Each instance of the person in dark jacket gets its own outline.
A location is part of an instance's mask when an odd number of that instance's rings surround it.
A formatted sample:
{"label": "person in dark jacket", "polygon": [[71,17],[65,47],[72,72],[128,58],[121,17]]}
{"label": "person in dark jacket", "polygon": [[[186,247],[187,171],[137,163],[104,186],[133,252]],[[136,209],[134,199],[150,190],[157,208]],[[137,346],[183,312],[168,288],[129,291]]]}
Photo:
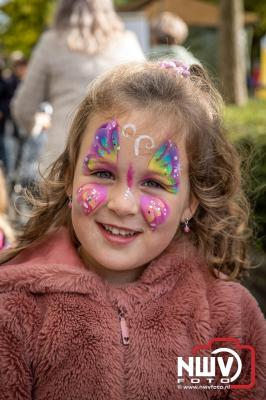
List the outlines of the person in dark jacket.
{"label": "person in dark jacket", "polygon": [[3,164],[3,168],[7,171],[7,158],[4,139],[6,122],[8,111],[9,95],[7,82],[5,80],[3,76],[4,62],[0,58],[0,163]]}

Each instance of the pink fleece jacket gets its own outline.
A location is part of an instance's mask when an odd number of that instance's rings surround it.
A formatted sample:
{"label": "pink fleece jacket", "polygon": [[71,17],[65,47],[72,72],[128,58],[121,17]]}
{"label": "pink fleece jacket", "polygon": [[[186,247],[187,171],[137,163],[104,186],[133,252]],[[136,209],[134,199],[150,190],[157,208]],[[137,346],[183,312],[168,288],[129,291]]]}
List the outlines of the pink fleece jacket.
{"label": "pink fleece jacket", "polygon": [[[255,300],[246,289],[237,283],[225,282],[212,276],[194,248],[186,241],[174,243],[156,259],[151,262],[138,281],[118,287],[110,285],[84,266],[69,238],[67,230],[62,228],[44,238],[41,245],[27,249],[7,264],[0,267],[0,400],[7,400],[149,400],[166,400],[245,399],[262,400],[266,398],[266,334],[264,318]],[[239,343],[253,346],[255,350],[255,386],[251,389],[189,389],[177,384],[177,358],[192,356],[194,345],[207,345],[210,340],[219,337],[238,338]],[[243,361],[243,368],[237,384],[248,384],[251,378],[249,353],[245,350],[237,349]]]}

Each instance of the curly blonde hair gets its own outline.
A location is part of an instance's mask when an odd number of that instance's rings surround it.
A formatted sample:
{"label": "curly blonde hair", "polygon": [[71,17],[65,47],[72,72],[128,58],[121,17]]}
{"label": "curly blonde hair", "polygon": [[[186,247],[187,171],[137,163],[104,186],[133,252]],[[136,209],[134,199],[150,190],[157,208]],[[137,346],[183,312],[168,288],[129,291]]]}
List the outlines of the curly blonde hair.
{"label": "curly blonde hair", "polygon": [[0,167],[0,205],[0,214],[5,214],[7,211],[8,203],[8,199],[6,187],[6,183],[5,181],[3,172],[1,166]]}
{"label": "curly blonde hair", "polygon": [[89,121],[93,114],[137,107],[153,111],[155,115],[168,115],[176,126],[185,128],[186,151],[189,163],[189,175],[192,192],[200,204],[191,222],[191,239],[205,257],[209,267],[216,277],[218,270],[233,279],[239,279],[248,266],[247,243],[250,233],[248,226],[249,212],[249,205],[242,189],[239,157],[236,150],[226,137],[221,119],[223,102],[203,68],[194,64],[190,68],[190,76],[186,78],[169,70],[159,68],[158,62],[133,63],[120,66],[96,79],[90,86],[88,94],[81,104],[73,121],[65,151],[53,164],[46,179],[40,183],[38,199],[32,195],[29,198],[34,208],[17,248],[5,258],[10,258],[37,239],[41,239],[50,228],[65,225],[69,227],[74,242],[78,245],[71,223],[70,213],[67,207],[68,198],[67,191],[72,182],[81,143]]}
{"label": "curly blonde hair", "polygon": [[9,243],[15,243],[15,235],[11,226],[8,219],[8,195],[7,190],[6,183],[2,169],[0,168],[0,229],[4,234],[6,238]]}

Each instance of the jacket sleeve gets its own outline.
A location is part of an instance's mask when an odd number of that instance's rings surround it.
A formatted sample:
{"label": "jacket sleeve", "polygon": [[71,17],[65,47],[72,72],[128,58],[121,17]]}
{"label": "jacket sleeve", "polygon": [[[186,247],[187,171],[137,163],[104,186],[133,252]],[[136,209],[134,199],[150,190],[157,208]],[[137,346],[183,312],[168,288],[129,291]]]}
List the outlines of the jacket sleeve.
{"label": "jacket sleeve", "polygon": [[40,103],[48,99],[48,93],[49,59],[49,38],[46,33],[41,38],[33,52],[29,63],[24,81],[19,86],[11,103],[11,112],[18,125],[26,134],[30,134],[34,123],[34,115],[38,110]]}
{"label": "jacket sleeve", "polygon": [[[239,389],[231,390],[229,395],[228,400],[242,399],[249,400],[247,399],[266,400],[266,321],[256,301],[247,289],[241,286],[241,319],[243,336],[242,334],[242,344],[247,344],[252,346],[255,351],[255,384],[253,388],[249,389]],[[240,381],[236,382],[240,385],[242,380],[244,384],[250,380],[251,371],[250,368],[250,357],[248,356],[242,360],[243,370]]]}
{"label": "jacket sleeve", "polygon": [[18,304],[15,298],[10,299],[10,294],[1,294],[0,297],[0,400],[32,400],[32,377],[30,363],[27,358],[25,346],[25,333],[22,332],[23,328],[16,314],[15,307],[17,310]]}

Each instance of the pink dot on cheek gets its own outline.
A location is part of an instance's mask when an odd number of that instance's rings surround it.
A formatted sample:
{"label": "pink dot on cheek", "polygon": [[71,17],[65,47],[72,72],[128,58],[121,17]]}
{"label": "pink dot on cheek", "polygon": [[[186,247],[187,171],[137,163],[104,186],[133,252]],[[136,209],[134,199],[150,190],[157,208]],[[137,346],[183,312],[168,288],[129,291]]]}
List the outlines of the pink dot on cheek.
{"label": "pink dot on cheek", "polygon": [[140,200],[141,210],[144,217],[146,221],[152,230],[155,230],[158,226],[159,225],[164,223],[168,219],[169,213],[169,208],[166,203],[162,200],[158,198],[150,196],[142,196]]}
{"label": "pink dot on cheek", "polygon": [[88,215],[92,213],[92,212],[106,201],[107,197],[107,188],[101,185],[93,184],[85,184],[78,189],[76,195],[77,203],[80,205],[84,215]]}

